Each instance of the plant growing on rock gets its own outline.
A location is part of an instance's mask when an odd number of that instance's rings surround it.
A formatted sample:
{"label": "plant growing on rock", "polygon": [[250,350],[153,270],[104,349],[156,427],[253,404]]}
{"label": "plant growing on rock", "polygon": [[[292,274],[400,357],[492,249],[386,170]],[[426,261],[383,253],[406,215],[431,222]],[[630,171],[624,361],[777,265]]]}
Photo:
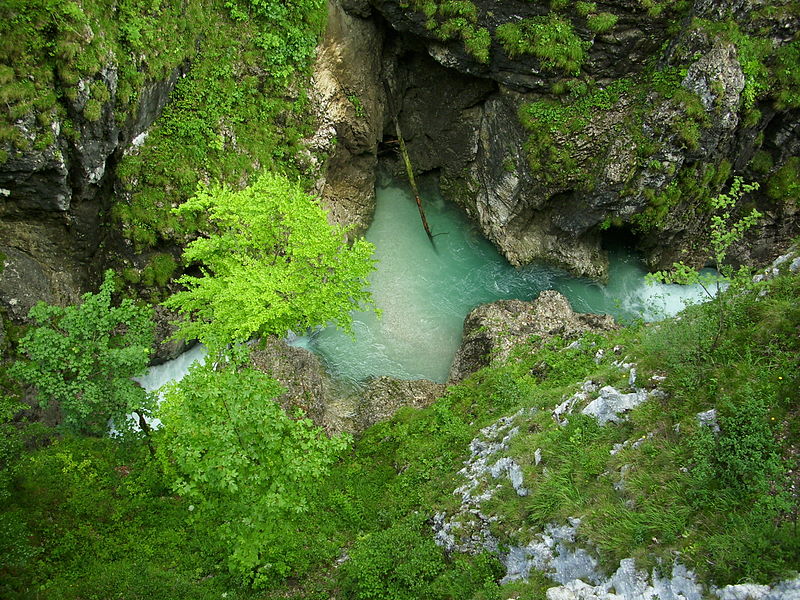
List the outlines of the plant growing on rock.
{"label": "plant growing on rock", "polygon": [[682,261],[673,264],[673,271],[659,271],[650,275],[651,279],[659,282],[689,285],[696,284],[701,286],[705,293],[717,306],[718,322],[717,332],[712,343],[712,349],[717,344],[724,325],[725,309],[725,296],[719,292],[725,284],[743,284],[749,280],[750,269],[743,265],[738,270],[726,262],[727,254],[732,245],[740,241],[744,235],[763,215],[754,208],[749,213],[734,221],[731,212],[744,195],[759,188],[759,183],[744,183],[741,177],[735,177],[727,194],[722,193],[708,200],[710,208],[717,213],[712,215],[708,231],[708,257],[713,267],[718,271],[719,275],[702,274],[698,269],[687,265]]}

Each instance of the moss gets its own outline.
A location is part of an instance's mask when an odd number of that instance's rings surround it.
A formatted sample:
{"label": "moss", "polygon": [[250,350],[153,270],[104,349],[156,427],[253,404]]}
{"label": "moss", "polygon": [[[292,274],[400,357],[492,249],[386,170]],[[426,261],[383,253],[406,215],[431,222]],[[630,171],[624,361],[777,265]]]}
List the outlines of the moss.
{"label": "moss", "polygon": [[102,117],[102,112],[103,104],[94,98],[90,98],[87,102],[84,108],[83,112],[83,116],[89,121],[97,121]]}
{"label": "moss", "polygon": [[496,37],[508,55],[513,58],[526,54],[532,55],[539,59],[544,69],[557,70],[573,75],[579,74],[585,55],[585,51],[590,44],[581,40],[575,33],[571,22],[558,14],[552,12],[545,16],[525,19],[518,22],[501,24],[495,31]]}
{"label": "moss", "polygon": [[589,16],[587,19],[587,26],[593,31],[597,33],[605,33],[612,29],[616,24],[619,17],[611,13],[603,12],[598,14]]}
{"label": "moss", "polygon": [[783,110],[800,107],[800,41],[795,41],[778,49],[774,58],[774,66],[771,70],[775,79],[776,109]]}
{"label": "moss", "polygon": [[597,9],[597,5],[595,2],[578,1],[576,4],[576,10],[577,14],[583,17],[587,17],[590,13],[595,13]]}
{"label": "moss", "polygon": [[151,257],[146,267],[142,270],[141,277],[141,283],[146,286],[151,286],[164,287],[177,270],[177,263],[171,255],[163,253],[158,253]]}
{"label": "moss", "polygon": [[462,32],[463,40],[467,51],[480,62],[485,64],[489,62],[490,55],[491,37],[489,31],[485,28],[470,29]]}
{"label": "moss", "polygon": [[789,202],[796,203],[800,202],[800,157],[793,156],[769,178],[767,185],[767,193],[768,197],[777,202]]}
{"label": "moss", "polygon": [[773,166],[773,160],[772,156],[769,152],[762,150],[758,150],[754,155],[749,164],[749,167],[756,173],[764,175],[770,172]]}

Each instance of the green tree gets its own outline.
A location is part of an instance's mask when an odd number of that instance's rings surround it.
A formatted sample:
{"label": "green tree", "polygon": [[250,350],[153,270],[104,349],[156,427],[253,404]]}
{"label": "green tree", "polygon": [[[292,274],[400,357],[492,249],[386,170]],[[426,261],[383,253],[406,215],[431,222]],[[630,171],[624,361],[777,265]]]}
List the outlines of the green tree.
{"label": "green tree", "polygon": [[349,331],[353,319],[350,312],[372,302],[367,288],[367,274],[374,268],[372,258],[373,246],[362,238],[349,245],[346,240],[346,229],[328,224],[325,211],[295,183],[280,175],[264,173],[248,188],[236,192],[225,186],[200,187],[194,197],[176,209],[177,214],[207,214],[213,233],[189,244],[184,253],[184,261],[200,265],[202,276],[184,275],[179,280],[187,289],[173,295],[163,304],[180,312],[186,319],[179,327],[178,336],[187,339],[198,339],[213,351],[260,336],[271,334],[283,335],[292,328],[303,329],[332,321]]}
{"label": "green tree", "polygon": [[258,584],[286,576],[291,569],[288,548],[297,543],[297,537],[290,527],[291,517],[307,510],[307,499],[340,451],[347,447],[349,439],[343,436],[328,438],[321,429],[299,414],[292,419],[273,398],[284,391],[277,381],[256,370],[227,368],[215,371],[212,367],[195,365],[183,380],[168,387],[158,413],[164,424],[159,436],[159,451],[174,482],[174,490],[194,502],[190,509],[197,523],[228,557],[228,567],[232,573]]}
{"label": "green tree", "polygon": [[130,300],[124,300],[117,306],[111,305],[114,289],[113,272],[108,270],[98,294],[86,293],[78,306],[59,307],[40,302],[29,311],[29,317],[35,325],[19,342],[19,352],[28,359],[17,361],[11,368],[12,375],[35,387],[40,406],[46,407],[52,402],[57,402],[64,416],[64,427],[74,432],[101,436],[107,432],[109,418],[120,431],[128,425],[127,415],[135,411],[142,415],[148,412],[151,401],[144,389],[130,378],[144,374],[148,366],[154,331],[151,308],[136,305]]}
{"label": "green tree", "polygon": [[750,281],[750,270],[745,266],[736,269],[726,261],[728,251],[732,245],[740,241],[744,235],[763,215],[755,209],[737,220],[733,220],[731,212],[744,195],[759,188],[759,183],[743,183],[742,177],[735,177],[727,194],[722,193],[709,199],[709,207],[716,213],[712,215],[708,231],[708,258],[718,273],[717,275],[703,274],[697,269],[687,265],[681,261],[673,264],[673,271],[659,271],[648,276],[651,280],[686,285],[699,284],[711,301],[715,303],[718,321],[712,348],[716,347],[724,325],[726,309],[726,296],[720,293],[723,285],[740,285]]}

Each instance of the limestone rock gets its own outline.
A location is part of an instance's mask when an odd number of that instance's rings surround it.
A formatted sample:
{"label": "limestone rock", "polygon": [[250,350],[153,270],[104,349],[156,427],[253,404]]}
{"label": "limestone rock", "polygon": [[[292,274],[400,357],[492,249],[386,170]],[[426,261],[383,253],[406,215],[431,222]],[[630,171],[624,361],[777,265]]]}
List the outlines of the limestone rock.
{"label": "limestone rock", "polygon": [[288,390],[277,399],[288,410],[301,408],[317,425],[327,426],[328,405],[334,401],[333,385],[318,356],[305,349],[290,346],[282,339],[272,336],[263,340],[251,352],[251,361],[254,367],[268,374],[280,382]]}
{"label": "limestone rock", "polygon": [[[328,23],[325,36],[319,47],[310,94],[318,125],[316,133],[309,142],[309,148],[313,153],[328,156],[327,162],[316,165],[321,171],[315,187],[329,213],[330,220],[336,223],[355,226],[355,233],[359,234],[366,230],[374,210],[375,171],[377,163],[377,145],[382,136],[384,104],[383,89],[380,82],[382,35],[376,23],[358,17],[370,8],[368,4],[349,1],[343,6],[336,2],[328,2]],[[311,154],[308,160],[317,161]]]}
{"label": "limestone rock", "polygon": [[761,600],[766,597],[770,590],[769,585],[745,584],[739,584],[735,585],[729,585],[715,591],[716,594],[720,600]]}
{"label": "limestone rock", "polygon": [[77,82],[75,98],[65,98],[67,113],[76,131],[69,135],[63,132],[60,121],[54,115],[48,125],[41,125],[33,114],[15,121],[14,125],[27,140],[52,139],[44,148],[32,143],[27,151],[2,147],[10,156],[0,167],[0,239],[11,262],[9,273],[0,276],[0,303],[10,308],[9,317],[23,320],[29,307],[38,300],[61,304],[73,303],[96,282],[98,267],[96,259],[104,234],[102,212],[118,158],[135,137],[141,135],[160,114],[182,70],[176,69],[162,81],[145,82],[137,91],[136,111],[121,115],[116,114],[117,73],[114,66],[107,65],[96,75],[109,91],[110,97],[102,106],[98,120],[87,119],[83,113],[88,99],[90,80]]}
{"label": "limestone rock", "polygon": [[457,382],[490,363],[490,359],[500,361],[506,360],[514,346],[527,340],[532,336],[548,337],[557,336],[570,339],[589,331],[606,331],[616,327],[612,317],[605,315],[582,314],[573,312],[567,299],[557,291],[549,290],[541,293],[533,302],[505,300],[483,305],[471,311],[465,320],[463,339],[454,359],[449,378],[451,382]]}
{"label": "limestone rock", "polygon": [[1,246],[0,250],[5,256],[5,267],[0,275],[0,302],[10,318],[19,321],[24,320],[33,306],[41,300],[51,304],[57,301],[65,302],[70,299],[67,294],[58,292],[58,286],[51,271],[47,269],[24,253],[12,248]]}
{"label": "limestone rock", "polygon": [[616,423],[622,421],[620,414],[629,411],[648,399],[648,393],[644,390],[636,390],[630,393],[623,393],[611,386],[605,386],[600,389],[598,397],[590,402],[582,411],[582,414],[592,416],[597,420],[600,425],[605,425],[610,422]]}

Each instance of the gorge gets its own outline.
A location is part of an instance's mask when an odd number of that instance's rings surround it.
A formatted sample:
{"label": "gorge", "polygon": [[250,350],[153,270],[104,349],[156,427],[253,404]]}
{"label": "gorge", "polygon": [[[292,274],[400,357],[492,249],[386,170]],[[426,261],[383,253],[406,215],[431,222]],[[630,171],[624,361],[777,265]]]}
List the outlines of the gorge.
{"label": "gorge", "polygon": [[[539,600],[648,599],[789,600],[800,597],[798,573],[800,283],[800,3],[792,0],[609,0],[605,2],[489,0],[38,0],[0,5],[0,433],[0,597],[275,598]],[[239,364],[211,363],[192,381],[228,383],[173,388],[164,429],[111,439],[68,429],[60,403],[40,396],[45,384],[20,377],[37,330],[62,325],[55,308],[80,305],[111,271],[115,301],[155,310],[155,345],[112,348],[126,365],[151,362],[147,392],[203,351],[173,338],[176,313],[162,305],[207,265],[182,257],[187,246],[220,233],[204,214],[180,215],[173,210],[204,189],[247,190],[260,173],[274,173],[318,198],[330,221],[374,242],[380,264],[370,280],[380,316],[355,314],[355,342],[334,328],[263,337]],[[680,260],[690,272],[712,266],[728,274],[731,290],[675,316],[686,299],[711,298],[699,288],[647,287],[644,274],[673,267]],[[57,373],[71,383],[115,377],[94,368],[91,341],[55,343],[51,351],[90,357]],[[402,132],[435,236],[429,243],[407,188],[397,131]],[[288,241],[267,249],[273,261],[292,264]],[[40,300],[54,307],[47,324],[28,316]],[[124,323],[97,337],[124,340]],[[733,208],[716,211],[711,201],[731,195]],[[730,191],[738,180],[754,185],[745,194]]]}

